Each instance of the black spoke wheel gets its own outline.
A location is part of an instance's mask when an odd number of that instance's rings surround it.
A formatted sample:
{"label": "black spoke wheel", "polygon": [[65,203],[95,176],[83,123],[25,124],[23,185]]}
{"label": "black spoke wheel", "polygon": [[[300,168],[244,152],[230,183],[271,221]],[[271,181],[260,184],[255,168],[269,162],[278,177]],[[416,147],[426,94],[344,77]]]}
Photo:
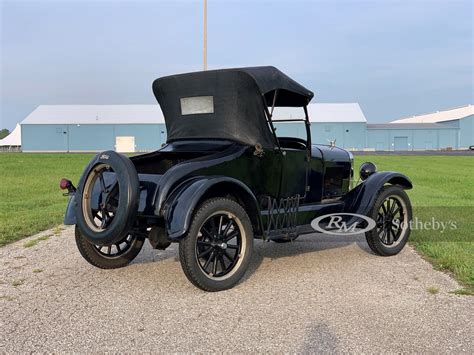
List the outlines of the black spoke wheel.
{"label": "black spoke wheel", "polygon": [[138,208],[139,192],[139,180],[134,164],[126,157],[113,151],[106,151],[95,156],[86,168],[79,182],[75,198],[77,205],[75,214],[76,224],[84,238],[94,245],[107,246],[120,243],[128,236],[135,225]]}
{"label": "black spoke wheel", "polygon": [[197,239],[196,248],[196,257],[202,270],[211,278],[221,278],[227,275],[233,271],[240,258],[242,249],[242,245],[246,240],[242,238],[243,228],[239,220],[234,215],[220,211],[210,216],[204,223],[200,229]]}
{"label": "black spoke wheel", "polygon": [[241,278],[245,272],[250,261],[253,244],[253,235],[251,223],[244,209],[235,201],[224,198],[216,198],[205,201],[197,210],[187,234],[180,242],[179,251],[181,264],[187,278],[196,286],[207,291],[220,291],[234,286]]}
{"label": "black spoke wheel", "polygon": [[123,267],[129,264],[139,253],[142,248],[145,238],[129,234],[121,241],[107,245],[96,245],[91,243],[82,235],[76,226],[75,233],[76,244],[82,256],[91,264],[97,267],[105,269],[110,269]]}
{"label": "black spoke wheel", "polygon": [[405,191],[400,186],[387,186],[381,189],[372,209],[370,217],[375,220],[376,224],[374,229],[366,233],[366,238],[369,246],[376,254],[384,256],[394,255],[400,252],[408,240],[410,233],[410,222],[412,218],[412,209],[410,201]]}

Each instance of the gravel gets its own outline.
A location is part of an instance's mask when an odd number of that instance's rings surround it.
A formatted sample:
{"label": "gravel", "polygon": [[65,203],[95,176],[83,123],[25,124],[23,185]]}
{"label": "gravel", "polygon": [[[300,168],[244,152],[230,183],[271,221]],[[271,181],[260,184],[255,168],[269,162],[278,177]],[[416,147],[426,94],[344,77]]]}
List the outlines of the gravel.
{"label": "gravel", "polygon": [[[192,286],[184,276],[177,258],[177,244],[164,251],[151,250],[148,242],[136,260],[126,268],[106,271],[94,268],[82,259],[75,246],[73,229],[69,227],[31,247],[24,247],[25,240],[0,248],[0,352],[73,352],[109,351],[114,352],[206,352],[210,351],[245,352],[427,352],[474,352],[474,297],[456,295],[450,292],[461,287],[446,274],[436,271],[408,246],[396,257],[378,257],[371,253],[362,237],[353,238],[318,235],[303,236],[291,244],[256,242],[252,264],[243,281],[231,290],[217,293],[206,293]],[[30,238],[53,234],[50,230]]]}

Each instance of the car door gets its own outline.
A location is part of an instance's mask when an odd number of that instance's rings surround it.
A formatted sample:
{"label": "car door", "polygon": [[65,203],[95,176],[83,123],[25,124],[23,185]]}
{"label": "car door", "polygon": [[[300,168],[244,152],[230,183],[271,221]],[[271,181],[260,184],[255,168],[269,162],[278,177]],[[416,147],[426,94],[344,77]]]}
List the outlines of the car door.
{"label": "car door", "polygon": [[307,188],[308,158],[308,154],[307,150],[294,149],[288,148],[282,148],[281,157],[282,164],[280,190],[280,198],[285,198],[292,197],[296,195],[304,196]]}

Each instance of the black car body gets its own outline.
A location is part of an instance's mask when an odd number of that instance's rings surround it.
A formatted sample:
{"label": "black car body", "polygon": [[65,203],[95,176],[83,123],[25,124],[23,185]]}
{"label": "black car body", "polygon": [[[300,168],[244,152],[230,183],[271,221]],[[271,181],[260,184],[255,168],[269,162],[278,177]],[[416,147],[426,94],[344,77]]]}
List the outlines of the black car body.
{"label": "black car body", "polygon": [[[409,230],[387,232],[394,223],[411,219],[411,207],[403,190],[413,187],[408,177],[396,172],[376,172],[374,165],[369,163],[362,166],[362,182],[351,189],[354,174],[353,157],[349,151],[332,146],[311,144],[310,123],[306,108],[314,94],[272,66],[199,72],[158,78],[153,84],[153,91],[164,114],[167,131],[167,144],[157,151],[128,158],[111,151],[98,154],[89,164],[79,182],[77,192],[73,186],[66,184],[72,195],[66,213],[65,224],[77,224],[76,235],[79,248],[88,261],[99,267],[121,267],[132,259],[120,251],[136,242],[138,250],[146,237],[155,248],[165,248],[171,242],[180,242],[180,254],[186,275],[197,286],[210,291],[230,288],[243,276],[237,272],[225,279],[226,259],[242,269],[242,245],[237,245],[236,258],[233,262],[221,235],[225,228],[238,234],[238,229],[247,237],[284,242],[293,240],[300,234],[314,232],[311,223],[316,217],[337,213],[343,213],[348,223],[359,215],[372,216],[388,235],[386,242],[376,245],[381,238],[378,224],[369,242],[372,249],[383,256],[399,253],[408,238]],[[302,107],[306,119],[284,121],[299,121],[306,126],[307,138],[277,137],[272,114],[274,107]],[[202,230],[191,231],[198,210],[210,200],[227,207],[222,208],[217,227],[203,218]],[[402,211],[386,226],[387,216],[380,217],[378,211],[389,210],[391,197],[394,212],[397,207]],[[215,257],[203,268],[198,255],[206,253]],[[397,190],[378,202],[388,184]],[[100,257],[123,261],[111,265],[102,263]],[[239,206],[245,211],[251,226],[246,226]],[[192,273],[197,270],[207,275],[197,277]],[[189,246],[183,241],[195,238]],[[99,257],[90,259],[96,249]],[[194,248],[196,253],[181,254]],[[382,207],[383,201],[389,201],[389,206]],[[207,244],[212,249],[198,249]]]}

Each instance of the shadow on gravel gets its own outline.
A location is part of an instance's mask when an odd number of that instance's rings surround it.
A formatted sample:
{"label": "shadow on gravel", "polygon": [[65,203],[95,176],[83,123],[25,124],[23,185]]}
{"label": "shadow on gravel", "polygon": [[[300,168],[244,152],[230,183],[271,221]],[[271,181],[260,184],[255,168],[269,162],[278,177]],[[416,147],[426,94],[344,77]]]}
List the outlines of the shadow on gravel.
{"label": "shadow on gravel", "polygon": [[243,279],[243,281],[251,277],[253,273],[257,271],[265,258],[274,259],[290,257],[299,255],[333,249],[342,248],[355,243],[360,249],[369,254],[375,255],[368,246],[364,234],[353,236],[338,236],[315,233],[311,234],[302,235],[292,242],[284,243],[264,242],[260,240],[255,240],[254,245],[254,251],[251,263],[248,270]]}
{"label": "shadow on gravel", "polygon": [[[301,236],[294,241],[286,243],[265,242],[261,240],[254,240],[254,250],[251,262],[249,268],[242,281],[246,280],[250,277],[258,270],[264,259],[276,259],[296,256],[308,253],[319,252],[332,249],[342,248],[355,243],[360,249],[369,254],[373,254],[367,245],[364,234],[353,236],[337,236],[314,233]],[[144,264],[158,262],[170,259],[173,259],[179,263],[178,248],[178,244],[172,244],[167,250],[161,251],[152,249],[148,242],[146,241],[142,251],[132,263],[135,264]]]}

